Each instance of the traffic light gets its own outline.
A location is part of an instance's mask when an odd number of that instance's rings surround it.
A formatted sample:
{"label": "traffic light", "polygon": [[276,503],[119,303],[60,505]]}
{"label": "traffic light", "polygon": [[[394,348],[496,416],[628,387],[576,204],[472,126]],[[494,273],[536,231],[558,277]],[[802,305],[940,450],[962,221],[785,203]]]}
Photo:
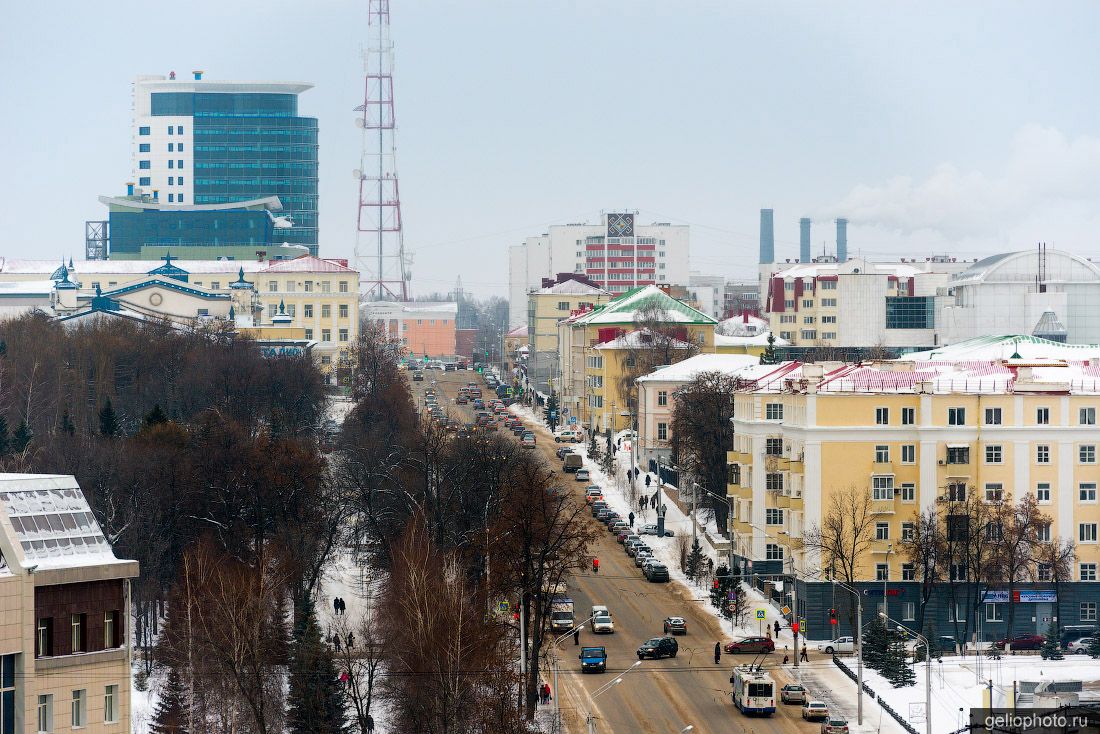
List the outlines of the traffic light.
{"label": "traffic light", "polygon": [[837,625],[838,623],[837,612],[837,608],[829,608],[829,620],[831,625]]}
{"label": "traffic light", "polygon": [[712,589],[717,590],[719,589],[719,581],[716,577],[712,582]]}
{"label": "traffic light", "polygon": [[791,628],[794,635],[798,635],[800,625],[797,621],[793,621],[791,625]]}

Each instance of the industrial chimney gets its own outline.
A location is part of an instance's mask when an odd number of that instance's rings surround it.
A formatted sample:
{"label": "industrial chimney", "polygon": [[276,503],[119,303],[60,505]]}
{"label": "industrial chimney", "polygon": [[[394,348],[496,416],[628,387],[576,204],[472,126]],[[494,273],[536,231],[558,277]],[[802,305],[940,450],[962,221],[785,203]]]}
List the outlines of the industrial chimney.
{"label": "industrial chimney", "polygon": [[846,262],[848,258],[847,247],[847,230],[848,220],[843,218],[838,218],[836,221],[837,232],[836,233],[836,254],[838,262]]}
{"label": "industrial chimney", "polygon": [[811,248],[811,218],[800,218],[800,262],[806,263],[812,261]]}
{"label": "industrial chimney", "polygon": [[773,209],[760,209],[760,243],[759,264],[769,264],[774,263],[774,242]]}

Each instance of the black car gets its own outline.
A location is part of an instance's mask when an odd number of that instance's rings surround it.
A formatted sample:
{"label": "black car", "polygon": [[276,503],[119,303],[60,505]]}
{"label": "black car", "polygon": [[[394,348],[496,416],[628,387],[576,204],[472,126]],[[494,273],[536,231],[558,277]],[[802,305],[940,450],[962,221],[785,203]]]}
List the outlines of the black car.
{"label": "black car", "polygon": [[669,582],[670,578],[668,568],[664,564],[658,563],[653,563],[645,567],[644,573],[648,581],[653,582]]}
{"label": "black car", "polygon": [[676,640],[669,636],[663,636],[650,639],[645,642],[638,648],[637,653],[639,659],[651,658],[656,659],[663,657],[675,658],[678,651],[678,644]]}

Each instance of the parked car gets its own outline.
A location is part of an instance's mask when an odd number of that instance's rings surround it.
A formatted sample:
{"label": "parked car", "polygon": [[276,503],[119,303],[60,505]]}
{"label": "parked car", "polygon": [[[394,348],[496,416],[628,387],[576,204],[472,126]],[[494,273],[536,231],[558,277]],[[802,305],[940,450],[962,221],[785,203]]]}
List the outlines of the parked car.
{"label": "parked car", "polygon": [[585,494],[587,503],[590,504],[596,501],[602,500],[602,489],[589,487],[586,490]]}
{"label": "parked car", "polygon": [[826,720],[829,716],[829,709],[825,702],[818,700],[810,700],[806,699],[803,703],[801,715],[804,720]]}
{"label": "parked car", "polygon": [[1080,624],[1076,625],[1067,625],[1063,627],[1060,637],[1060,643],[1063,648],[1066,648],[1070,642],[1086,637],[1093,636],[1096,632],[1100,631],[1100,627],[1094,624]]}
{"label": "parked car", "polygon": [[1020,635],[1010,638],[998,640],[994,643],[997,649],[1004,650],[1007,645],[1011,645],[1011,650],[1037,650],[1041,648],[1045,640],[1045,636],[1033,634],[1031,635]]}
{"label": "parked car", "polygon": [[830,655],[836,653],[855,653],[855,642],[853,637],[846,636],[818,645],[818,650]]}
{"label": "parked car", "polygon": [[630,537],[628,537],[624,544],[624,548],[628,556],[633,557],[635,556],[639,548],[644,545],[640,539],[635,540]]}
{"label": "parked car", "polygon": [[630,536],[633,532],[630,528],[628,524],[624,523],[617,531],[614,531],[617,543],[622,544],[625,542],[626,538]]}
{"label": "parked car", "polygon": [[[638,532],[642,535],[658,535],[658,526],[655,524],[646,524],[639,527]],[[666,527],[664,533],[664,537],[674,537],[674,532]]]}
{"label": "parked car", "polygon": [[612,534],[618,536],[620,532],[628,531],[629,527],[625,521],[619,520],[609,523],[608,528]]}
{"label": "parked car", "polygon": [[678,642],[673,638],[668,636],[652,638],[643,643],[637,650],[638,659],[650,658],[657,659],[663,657],[675,658],[678,651]]}
{"label": "parked car", "polygon": [[831,717],[822,722],[821,734],[849,734],[848,721]]}
{"label": "parked car", "polygon": [[630,535],[629,533],[623,540],[624,549],[626,549],[629,556],[630,554],[628,544],[635,542],[642,542],[639,536],[633,534],[632,530]]}
{"label": "parked car", "polygon": [[646,561],[654,557],[651,551],[644,549],[637,552],[635,556],[635,565],[640,568],[643,568]]}
{"label": "parked car", "polygon": [[800,685],[788,683],[780,688],[781,696],[781,702],[785,704],[792,703],[803,703],[806,699],[807,693],[805,688]]}
{"label": "parked car", "polygon": [[683,617],[675,616],[669,616],[664,619],[663,624],[663,630],[666,635],[687,634],[687,626],[686,621]]}
{"label": "parked car", "polygon": [[659,582],[668,582],[670,579],[668,568],[663,563],[655,562],[644,567],[644,572],[648,581],[656,583]]}
{"label": "parked car", "polygon": [[1093,637],[1084,637],[1070,642],[1066,647],[1067,652],[1069,652],[1073,654],[1084,655],[1088,653],[1088,646],[1092,643]]}
{"label": "parked car", "polygon": [[612,514],[612,511],[605,507],[595,511],[594,517],[598,520],[603,521],[608,515]]}
{"label": "parked car", "polygon": [[555,435],[555,442],[578,443],[582,441],[583,439],[580,431],[574,428],[566,428]]}
{"label": "parked car", "polygon": [[[577,454],[569,453],[563,456],[563,471],[567,473],[579,473],[583,470],[585,477],[590,473],[583,469],[583,457]],[[585,479],[577,479],[577,481],[588,481]]]}
{"label": "parked car", "polygon": [[613,523],[622,519],[618,513],[611,510],[608,515],[602,520],[606,525],[610,527]]}
{"label": "parked car", "polygon": [[773,640],[767,637],[753,636],[755,637],[747,637],[728,643],[724,646],[724,651],[730,654],[773,652],[775,647]]}
{"label": "parked car", "polygon": [[581,468],[576,470],[575,475],[575,481],[580,482],[587,482],[591,480],[590,474],[589,470]]}
{"label": "parked car", "polygon": [[[563,460],[566,455],[572,453],[572,449],[568,447],[562,447],[557,449],[556,454],[557,458]],[[510,422],[505,424],[509,425]]]}

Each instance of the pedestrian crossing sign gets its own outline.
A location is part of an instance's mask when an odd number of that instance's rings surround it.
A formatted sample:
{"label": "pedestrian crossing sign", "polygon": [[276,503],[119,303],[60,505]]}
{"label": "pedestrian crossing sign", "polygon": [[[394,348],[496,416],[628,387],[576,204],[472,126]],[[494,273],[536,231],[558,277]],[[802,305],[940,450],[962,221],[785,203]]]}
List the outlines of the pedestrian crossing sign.
{"label": "pedestrian crossing sign", "polygon": [[498,601],[498,611],[501,613],[508,613],[510,610],[510,603],[507,601]]}
{"label": "pedestrian crossing sign", "polygon": [[759,620],[764,620],[766,617],[766,613],[764,609],[756,609],[756,618]]}

